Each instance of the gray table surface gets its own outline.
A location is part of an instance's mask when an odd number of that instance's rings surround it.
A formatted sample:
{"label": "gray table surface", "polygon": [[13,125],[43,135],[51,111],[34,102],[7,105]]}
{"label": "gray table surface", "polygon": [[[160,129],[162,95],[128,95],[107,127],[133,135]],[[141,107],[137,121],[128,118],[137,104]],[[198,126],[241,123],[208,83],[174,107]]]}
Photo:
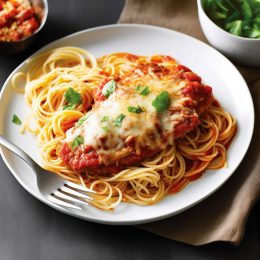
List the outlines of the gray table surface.
{"label": "gray table surface", "polygon": [[[66,260],[77,259],[167,259],[260,259],[259,234],[259,203],[250,215],[247,225],[245,237],[239,247],[219,242],[204,246],[196,247],[165,239],[132,226],[109,226],[92,223],[71,217],[56,211],[34,198],[20,186],[0,158],[0,260],[62,259]],[[32,48],[24,53],[11,56],[0,56],[0,87],[4,82],[8,75],[27,57],[42,46],[58,38],[83,29],[116,22],[124,4],[124,0],[49,0],[49,16],[46,26]]]}

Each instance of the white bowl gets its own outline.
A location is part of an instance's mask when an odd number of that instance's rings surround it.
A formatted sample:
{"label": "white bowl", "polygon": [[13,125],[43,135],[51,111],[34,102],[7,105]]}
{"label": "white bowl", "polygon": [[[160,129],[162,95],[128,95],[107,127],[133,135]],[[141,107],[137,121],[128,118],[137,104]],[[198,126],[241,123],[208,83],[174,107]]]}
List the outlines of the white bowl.
{"label": "white bowl", "polygon": [[210,44],[229,58],[234,61],[244,65],[256,67],[260,67],[260,39],[254,39],[242,37],[237,36],[227,32],[215,24],[207,15],[204,10],[202,6],[202,0],[197,0],[199,18],[202,29],[204,33]]}

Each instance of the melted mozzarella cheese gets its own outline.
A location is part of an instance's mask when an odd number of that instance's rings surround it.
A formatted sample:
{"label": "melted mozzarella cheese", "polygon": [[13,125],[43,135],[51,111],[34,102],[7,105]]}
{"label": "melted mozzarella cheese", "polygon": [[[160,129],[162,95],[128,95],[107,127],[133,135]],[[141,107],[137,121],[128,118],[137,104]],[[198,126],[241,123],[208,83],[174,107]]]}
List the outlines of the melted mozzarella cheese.
{"label": "melted mozzarella cheese", "polygon": [[[151,92],[145,96],[139,94],[136,90],[136,85],[118,86],[115,92],[109,96],[106,100],[99,102],[94,105],[88,118],[82,125],[73,128],[67,132],[65,142],[71,142],[79,135],[84,136],[84,144],[91,146],[99,153],[101,162],[108,164],[112,161],[115,161],[131,153],[131,148],[127,143],[134,139],[134,148],[136,154],[140,153],[142,148],[147,148],[150,150],[160,150],[173,143],[174,136],[173,135],[174,124],[181,118],[181,114],[175,113],[171,114],[169,110],[158,113],[152,103],[152,102],[161,91],[166,91],[170,94],[171,100],[171,107],[179,107],[185,98],[181,98],[176,95],[176,91],[183,87],[174,81],[175,80],[164,82],[158,79],[150,79],[147,84]],[[128,112],[128,106],[136,107],[140,106],[143,112],[139,113]],[[120,127],[115,124],[116,118],[121,115],[125,115]]]}

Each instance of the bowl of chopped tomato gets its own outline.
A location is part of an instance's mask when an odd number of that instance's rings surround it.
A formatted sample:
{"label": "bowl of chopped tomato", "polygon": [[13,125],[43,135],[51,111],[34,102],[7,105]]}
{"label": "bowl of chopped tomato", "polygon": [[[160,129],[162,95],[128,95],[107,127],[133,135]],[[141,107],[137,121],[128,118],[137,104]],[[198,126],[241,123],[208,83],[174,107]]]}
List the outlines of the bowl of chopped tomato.
{"label": "bowl of chopped tomato", "polygon": [[0,53],[5,54],[15,53],[20,52],[24,50],[31,45],[31,44],[40,30],[41,30],[45,23],[47,18],[48,11],[48,7],[47,0],[0,0]]}
{"label": "bowl of chopped tomato", "polygon": [[210,44],[221,52],[231,60],[247,66],[260,67],[260,0],[197,0],[198,6],[198,11],[200,23],[203,31]]}

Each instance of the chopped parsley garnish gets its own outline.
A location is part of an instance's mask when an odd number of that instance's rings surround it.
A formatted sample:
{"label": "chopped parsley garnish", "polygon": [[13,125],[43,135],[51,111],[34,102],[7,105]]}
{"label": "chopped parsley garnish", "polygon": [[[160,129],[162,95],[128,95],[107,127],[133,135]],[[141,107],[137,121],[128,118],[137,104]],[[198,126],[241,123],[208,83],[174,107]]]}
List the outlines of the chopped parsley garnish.
{"label": "chopped parsley garnish", "polygon": [[76,106],[75,104],[70,104],[63,106],[63,110],[74,110]]}
{"label": "chopped parsley garnish", "polygon": [[145,96],[149,94],[150,93],[150,89],[146,86],[137,86],[136,89],[137,92],[141,95]]}
{"label": "chopped parsley garnish", "polygon": [[171,101],[169,93],[166,91],[161,92],[152,102],[153,107],[154,106],[158,113],[159,112],[160,112],[168,109],[171,103]]}
{"label": "chopped parsley garnish", "polygon": [[80,93],[76,92],[73,88],[69,87],[65,93],[64,96],[67,103],[68,104],[63,107],[63,110],[71,110],[75,109],[76,106],[82,103],[82,98]]}
{"label": "chopped parsley garnish", "polygon": [[109,128],[106,126],[103,126],[101,127],[106,133],[109,132]]}
{"label": "chopped parsley garnish", "polygon": [[223,29],[235,35],[244,37],[253,38],[260,38],[260,0],[203,0],[203,6],[208,16],[219,26]]}
{"label": "chopped parsley garnish", "polygon": [[100,127],[107,133],[108,131],[109,133],[109,127],[107,125],[109,120],[109,116],[103,116],[103,117],[100,122],[104,124]]}
{"label": "chopped parsley garnish", "polygon": [[113,80],[111,80],[105,84],[102,89],[102,94],[106,97],[108,98],[115,90],[116,88],[116,82]]}
{"label": "chopped parsley garnish", "polygon": [[142,108],[138,105],[138,107],[128,106],[128,112],[135,113],[139,113],[143,112]]}
{"label": "chopped parsley garnish", "polygon": [[13,123],[17,125],[21,125],[22,123],[22,122],[19,117],[15,114],[13,114],[12,121]]}
{"label": "chopped parsley garnish", "polygon": [[120,114],[114,121],[114,125],[118,127],[121,127],[122,123],[122,122],[126,116],[124,114]]}
{"label": "chopped parsley garnish", "polygon": [[79,126],[83,124],[89,117],[91,114],[92,113],[88,113],[86,114],[79,119],[77,123],[77,126]]}
{"label": "chopped parsley garnish", "polygon": [[80,136],[77,136],[74,140],[72,144],[72,148],[74,149],[75,148],[81,144],[85,143],[84,142],[84,138],[83,137],[79,135]]}
{"label": "chopped parsley garnish", "polygon": [[101,121],[102,122],[108,122],[109,120],[109,116],[104,116]]}

